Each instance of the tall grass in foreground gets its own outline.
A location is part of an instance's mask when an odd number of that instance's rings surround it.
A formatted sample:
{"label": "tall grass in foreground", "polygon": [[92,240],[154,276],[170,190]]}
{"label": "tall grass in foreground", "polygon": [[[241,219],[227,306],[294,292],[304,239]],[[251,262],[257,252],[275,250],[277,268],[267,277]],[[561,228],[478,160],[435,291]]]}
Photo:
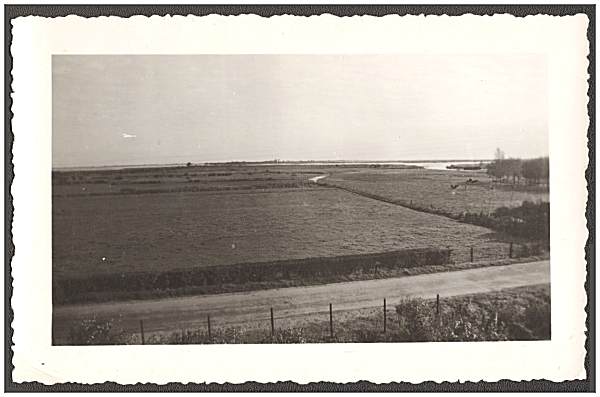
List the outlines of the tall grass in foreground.
{"label": "tall grass in foreground", "polygon": [[[435,300],[407,299],[402,301],[388,311],[386,333],[383,332],[383,314],[381,309],[372,309],[352,312],[334,313],[334,337],[329,336],[329,324],[325,316],[316,320],[314,315],[299,327],[277,329],[272,336],[268,328],[260,329],[233,327],[214,329],[210,337],[205,330],[184,330],[163,334],[149,335],[144,342],[148,344],[228,344],[251,343],[287,343],[412,342],[469,341],[550,340],[550,297],[549,284],[503,290],[490,293],[469,295],[442,299],[438,314]],[[115,328],[111,322],[90,320],[82,323],[73,329],[70,344],[141,344],[140,335],[131,335]]]}

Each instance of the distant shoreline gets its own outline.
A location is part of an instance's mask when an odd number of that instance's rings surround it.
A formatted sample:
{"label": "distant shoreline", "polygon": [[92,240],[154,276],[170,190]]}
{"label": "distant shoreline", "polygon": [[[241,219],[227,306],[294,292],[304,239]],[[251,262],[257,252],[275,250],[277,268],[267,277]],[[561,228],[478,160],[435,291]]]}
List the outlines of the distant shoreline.
{"label": "distant shoreline", "polygon": [[[395,165],[425,163],[453,163],[462,164],[487,163],[493,161],[489,159],[479,159],[475,160],[455,159],[448,160],[444,159],[440,160],[358,160],[280,160],[276,161],[272,160],[264,161],[234,161],[212,162],[200,162],[196,163],[192,162],[190,166],[230,166],[234,165],[243,166],[268,166],[291,165],[333,165],[337,164],[356,165],[386,164]],[[147,164],[125,165],[78,166],[69,166],[53,167],[52,171],[60,172],[77,171],[110,170],[132,169],[155,168],[162,168],[185,167],[188,163],[169,163],[167,164]]]}

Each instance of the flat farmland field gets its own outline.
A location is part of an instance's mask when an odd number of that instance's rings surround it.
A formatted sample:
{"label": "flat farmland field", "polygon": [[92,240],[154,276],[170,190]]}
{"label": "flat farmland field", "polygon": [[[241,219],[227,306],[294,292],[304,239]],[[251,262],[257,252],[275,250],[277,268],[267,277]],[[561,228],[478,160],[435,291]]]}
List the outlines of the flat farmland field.
{"label": "flat farmland field", "polygon": [[[483,172],[465,171],[443,171],[423,169],[359,169],[333,173],[323,181],[325,184],[342,187],[377,195],[393,201],[402,201],[414,208],[437,209],[456,215],[466,212],[479,213],[491,213],[496,209],[503,206],[510,207],[516,207],[521,205],[523,201],[549,201],[549,193],[547,187],[530,186],[493,183],[491,178]],[[477,180],[475,184],[466,184],[468,179]],[[454,189],[450,185],[460,185]]]}
{"label": "flat farmland field", "polygon": [[309,185],[308,179],[322,173],[312,167],[297,168],[293,167],[240,166],[236,167],[220,166],[209,167],[177,167],[82,171],[66,172],[55,172],[53,176],[53,197],[62,197],[129,194],[192,192],[277,189],[286,188],[303,188]]}
{"label": "flat farmland field", "polygon": [[505,255],[506,245],[494,241],[490,230],[366,198],[336,189],[314,188],[265,191],[133,194],[119,194],[102,196],[86,195],[53,198],[53,271],[56,278],[135,272],[153,272],[237,263],[347,255],[398,250],[406,248],[451,247],[465,253],[468,246],[485,246],[481,255]]}

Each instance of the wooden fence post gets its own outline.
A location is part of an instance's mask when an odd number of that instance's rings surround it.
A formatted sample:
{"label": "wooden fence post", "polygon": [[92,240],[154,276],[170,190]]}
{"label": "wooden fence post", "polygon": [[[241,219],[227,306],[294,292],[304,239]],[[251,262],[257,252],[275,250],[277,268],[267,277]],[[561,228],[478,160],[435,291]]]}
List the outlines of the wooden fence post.
{"label": "wooden fence post", "polygon": [[442,324],[440,313],[440,295],[438,294],[436,294],[436,316],[438,327],[441,327],[441,322]]}
{"label": "wooden fence post", "polygon": [[274,319],[273,308],[270,308],[271,324],[271,337],[273,337],[275,332],[274,323]]}
{"label": "wooden fence post", "polygon": [[145,343],[145,337],[143,324],[143,320],[140,320],[140,326],[141,340],[143,346]]}
{"label": "wooden fence post", "polygon": [[332,309],[332,305],[330,302],[329,306],[330,322],[330,337],[333,338],[333,324]]}
{"label": "wooden fence post", "polygon": [[509,249],[509,258],[512,258],[513,256],[513,242],[510,242]]}
{"label": "wooden fence post", "polygon": [[386,298],[384,298],[383,303],[383,332],[386,333],[387,325],[387,311],[386,302]]}
{"label": "wooden fence post", "polygon": [[208,314],[207,317],[207,322],[208,336],[210,340],[211,337],[211,329],[210,314]]}
{"label": "wooden fence post", "polygon": [[473,262],[474,258],[474,250],[472,246],[470,248],[470,262]]}

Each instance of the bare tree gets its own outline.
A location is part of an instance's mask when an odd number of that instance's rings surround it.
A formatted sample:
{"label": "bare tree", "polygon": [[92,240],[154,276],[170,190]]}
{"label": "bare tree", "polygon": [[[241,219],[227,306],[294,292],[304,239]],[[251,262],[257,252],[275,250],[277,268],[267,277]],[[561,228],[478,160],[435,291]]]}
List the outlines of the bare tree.
{"label": "bare tree", "polygon": [[503,151],[499,148],[497,148],[494,156],[495,160],[501,160],[505,159],[505,155],[504,151]]}

